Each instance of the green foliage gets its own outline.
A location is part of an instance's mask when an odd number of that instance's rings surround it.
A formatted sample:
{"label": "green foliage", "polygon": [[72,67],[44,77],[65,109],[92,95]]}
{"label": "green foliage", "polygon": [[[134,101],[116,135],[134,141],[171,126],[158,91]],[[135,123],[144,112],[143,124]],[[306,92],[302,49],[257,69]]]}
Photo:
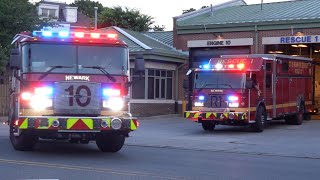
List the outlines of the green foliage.
{"label": "green foliage", "polygon": [[11,46],[11,42],[14,35],[20,32],[25,31],[30,31],[39,28],[41,23],[36,12],[36,6],[28,2],[28,0],[0,0],[0,71],[3,72],[7,63]]}
{"label": "green foliage", "polygon": [[148,15],[142,14],[141,14],[139,10],[134,9],[130,9],[127,7],[123,8],[119,6],[111,8],[105,7],[104,9],[99,16],[99,28],[102,28],[111,26],[115,26],[128,29],[135,31],[141,32],[144,31],[148,31],[153,28],[151,28],[151,26],[154,22],[153,20],[154,18]]}
{"label": "green foliage", "polygon": [[164,25],[160,26],[161,25],[156,25],[151,29],[154,31],[164,31],[165,30],[165,26]]}
{"label": "green foliage", "polygon": [[195,11],[197,10],[193,8],[189,8],[191,9],[183,10],[183,13],[181,14],[184,14]]}
{"label": "green foliage", "polygon": [[69,5],[72,6],[78,7],[78,11],[79,11],[83,14],[91,18],[94,18],[94,7],[98,7],[98,14],[102,12],[103,8],[104,8],[102,4],[97,1],[85,0],[77,0],[73,3]]}

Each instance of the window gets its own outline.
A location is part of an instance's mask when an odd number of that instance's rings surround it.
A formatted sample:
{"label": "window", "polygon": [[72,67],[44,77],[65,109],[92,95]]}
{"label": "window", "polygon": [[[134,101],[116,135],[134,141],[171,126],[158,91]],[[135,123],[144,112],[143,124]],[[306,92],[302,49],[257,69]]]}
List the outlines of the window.
{"label": "window", "polygon": [[52,17],[50,18],[56,17],[56,10],[55,9],[41,8],[42,12],[42,16],[45,17]]}
{"label": "window", "polygon": [[271,88],[272,80],[272,75],[271,74],[267,74],[266,77],[266,88]]}
{"label": "window", "polygon": [[266,71],[271,71],[272,69],[272,64],[270,63],[266,63]]}
{"label": "window", "polygon": [[[146,71],[146,75],[145,77],[144,75],[142,80],[140,80],[132,86],[132,98],[135,99],[172,99],[173,97],[173,71],[167,70],[151,69],[147,69]],[[139,75],[135,73],[135,72],[132,68],[131,70],[131,74],[133,79],[135,79],[139,78]],[[147,87],[147,91],[145,94],[145,87]],[[144,79],[147,78],[147,81]],[[146,93],[146,98],[145,96]]]}
{"label": "window", "polygon": [[288,72],[289,68],[289,66],[288,62],[283,62],[282,65],[282,71],[284,72]]}
{"label": "window", "polygon": [[140,76],[133,68],[132,70],[131,68],[130,73],[132,76],[132,81],[136,82],[134,84],[133,82],[132,89],[132,99],[145,99],[145,77],[143,74],[141,79],[140,80]]}
{"label": "window", "polygon": [[173,82],[172,77],[173,79],[173,71],[163,70],[148,69],[148,76],[149,74],[148,81],[148,99],[172,99],[173,97]]}

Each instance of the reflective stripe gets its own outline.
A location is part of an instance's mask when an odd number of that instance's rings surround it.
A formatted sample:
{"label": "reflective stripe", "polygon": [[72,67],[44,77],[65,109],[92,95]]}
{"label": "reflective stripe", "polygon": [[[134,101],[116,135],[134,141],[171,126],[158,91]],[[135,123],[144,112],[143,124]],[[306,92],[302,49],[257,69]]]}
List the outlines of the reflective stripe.
{"label": "reflective stripe", "polygon": [[19,127],[21,129],[27,129],[28,127],[28,118],[25,118]]}
{"label": "reflective stripe", "polygon": [[93,120],[88,118],[89,119],[81,119],[88,127],[89,129],[93,129]]}
{"label": "reflective stripe", "polygon": [[134,120],[130,120],[130,129],[132,130],[136,130],[137,128],[134,122],[132,121]]}
{"label": "reflective stripe", "polygon": [[67,129],[71,129],[74,124],[80,119],[76,118],[70,118],[68,119],[67,120]]}

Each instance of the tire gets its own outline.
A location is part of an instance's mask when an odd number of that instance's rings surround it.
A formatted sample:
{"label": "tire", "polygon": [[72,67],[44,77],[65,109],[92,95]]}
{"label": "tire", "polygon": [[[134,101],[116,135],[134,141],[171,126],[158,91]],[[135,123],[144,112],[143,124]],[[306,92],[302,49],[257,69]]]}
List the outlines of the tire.
{"label": "tire", "polygon": [[29,151],[33,150],[34,147],[38,140],[38,137],[27,131],[22,131],[20,135],[19,136],[15,136],[14,133],[15,127],[14,122],[16,118],[15,117],[14,108],[13,106],[9,114],[10,121],[9,122],[9,134],[11,143],[15,150],[22,151]]}
{"label": "tire", "polygon": [[311,114],[309,113],[304,113],[304,117],[303,120],[310,121],[311,119]]}
{"label": "tire", "polygon": [[14,136],[14,126],[10,124],[10,140],[15,150],[22,151],[29,151],[33,150],[34,147],[38,140],[38,137],[32,134],[27,132],[28,131],[23,132],[18,136]]}
{"label": "tire", "polygon": [[304,105],[302,104],[301,103],[298,109],[298,113],[295,114],[292,120],[292,124],[297,125],[301,125],[303,123],[304,115]]}
{"label": "tire", "polygon": [[101,134],[101,133],[96,136],[96,143],[99,149],[103,152],[118,152],[123,147],[125,140],[125,136],[121,134]]}
{"label": "tire", "polygon": [[263,106],[259,106],[257,110],[256,117],[255,121],[257,121],[251,125],[252,131],[255,132],[263,132],[266,122],[267,116],[266,112]]}
{"label": "tire", "polygon": [[215,128],[215,123],[210,121],[202,121],[202,126],[205,131],[213,131]]}

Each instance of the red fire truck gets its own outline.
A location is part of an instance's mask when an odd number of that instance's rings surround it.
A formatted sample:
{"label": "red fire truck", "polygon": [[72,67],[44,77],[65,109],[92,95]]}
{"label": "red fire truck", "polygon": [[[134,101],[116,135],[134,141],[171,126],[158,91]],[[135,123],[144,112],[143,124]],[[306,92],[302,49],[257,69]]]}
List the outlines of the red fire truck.
{"label": "red fire truck", "polygon": [[[130,115],[128,104],[128,88],[134,82],[129,82],[129,53],[128,46],[122,41],[118,39],[117,34],[79,31],[60,31],[56,32],[44,30],[31,33],[23,33],[16,35],[13,41],[15,48],[11,51],[10,64],[12,71],[11,79],[12,83],[11,88],[9,120],[11,143],[16,150],[31,150],[39,139],[55,139],[68,140],[73,143],[81,143],[86,144],[94,139],[99,149],[104,152],[116,152],[121,149],[128,134],[139,126],[138,120]],[[138,56],[136,62],[136,71],[144,71],[144,59]]]}
{"label": "red fire truck", "polygon": [[300,125],[304,118],[310,118],[310,114],[313,109],[312,103],[313,95],[313,84],[312,59],[300,57],[295,57],[283,55],[259,54],[252,54],[250,55],[223,55],[218,58],[213,58],[205,60],[190,62],[190,68],[188,72],[189,80],[184,83],[185,88],[189,88],[189,109],[185,113],[185,117],[202,124],[203,130],[214,130],[215,125],[251,125],[253,131],[258,132],[263,132],[266,121],[284,119],[286,123]]}

